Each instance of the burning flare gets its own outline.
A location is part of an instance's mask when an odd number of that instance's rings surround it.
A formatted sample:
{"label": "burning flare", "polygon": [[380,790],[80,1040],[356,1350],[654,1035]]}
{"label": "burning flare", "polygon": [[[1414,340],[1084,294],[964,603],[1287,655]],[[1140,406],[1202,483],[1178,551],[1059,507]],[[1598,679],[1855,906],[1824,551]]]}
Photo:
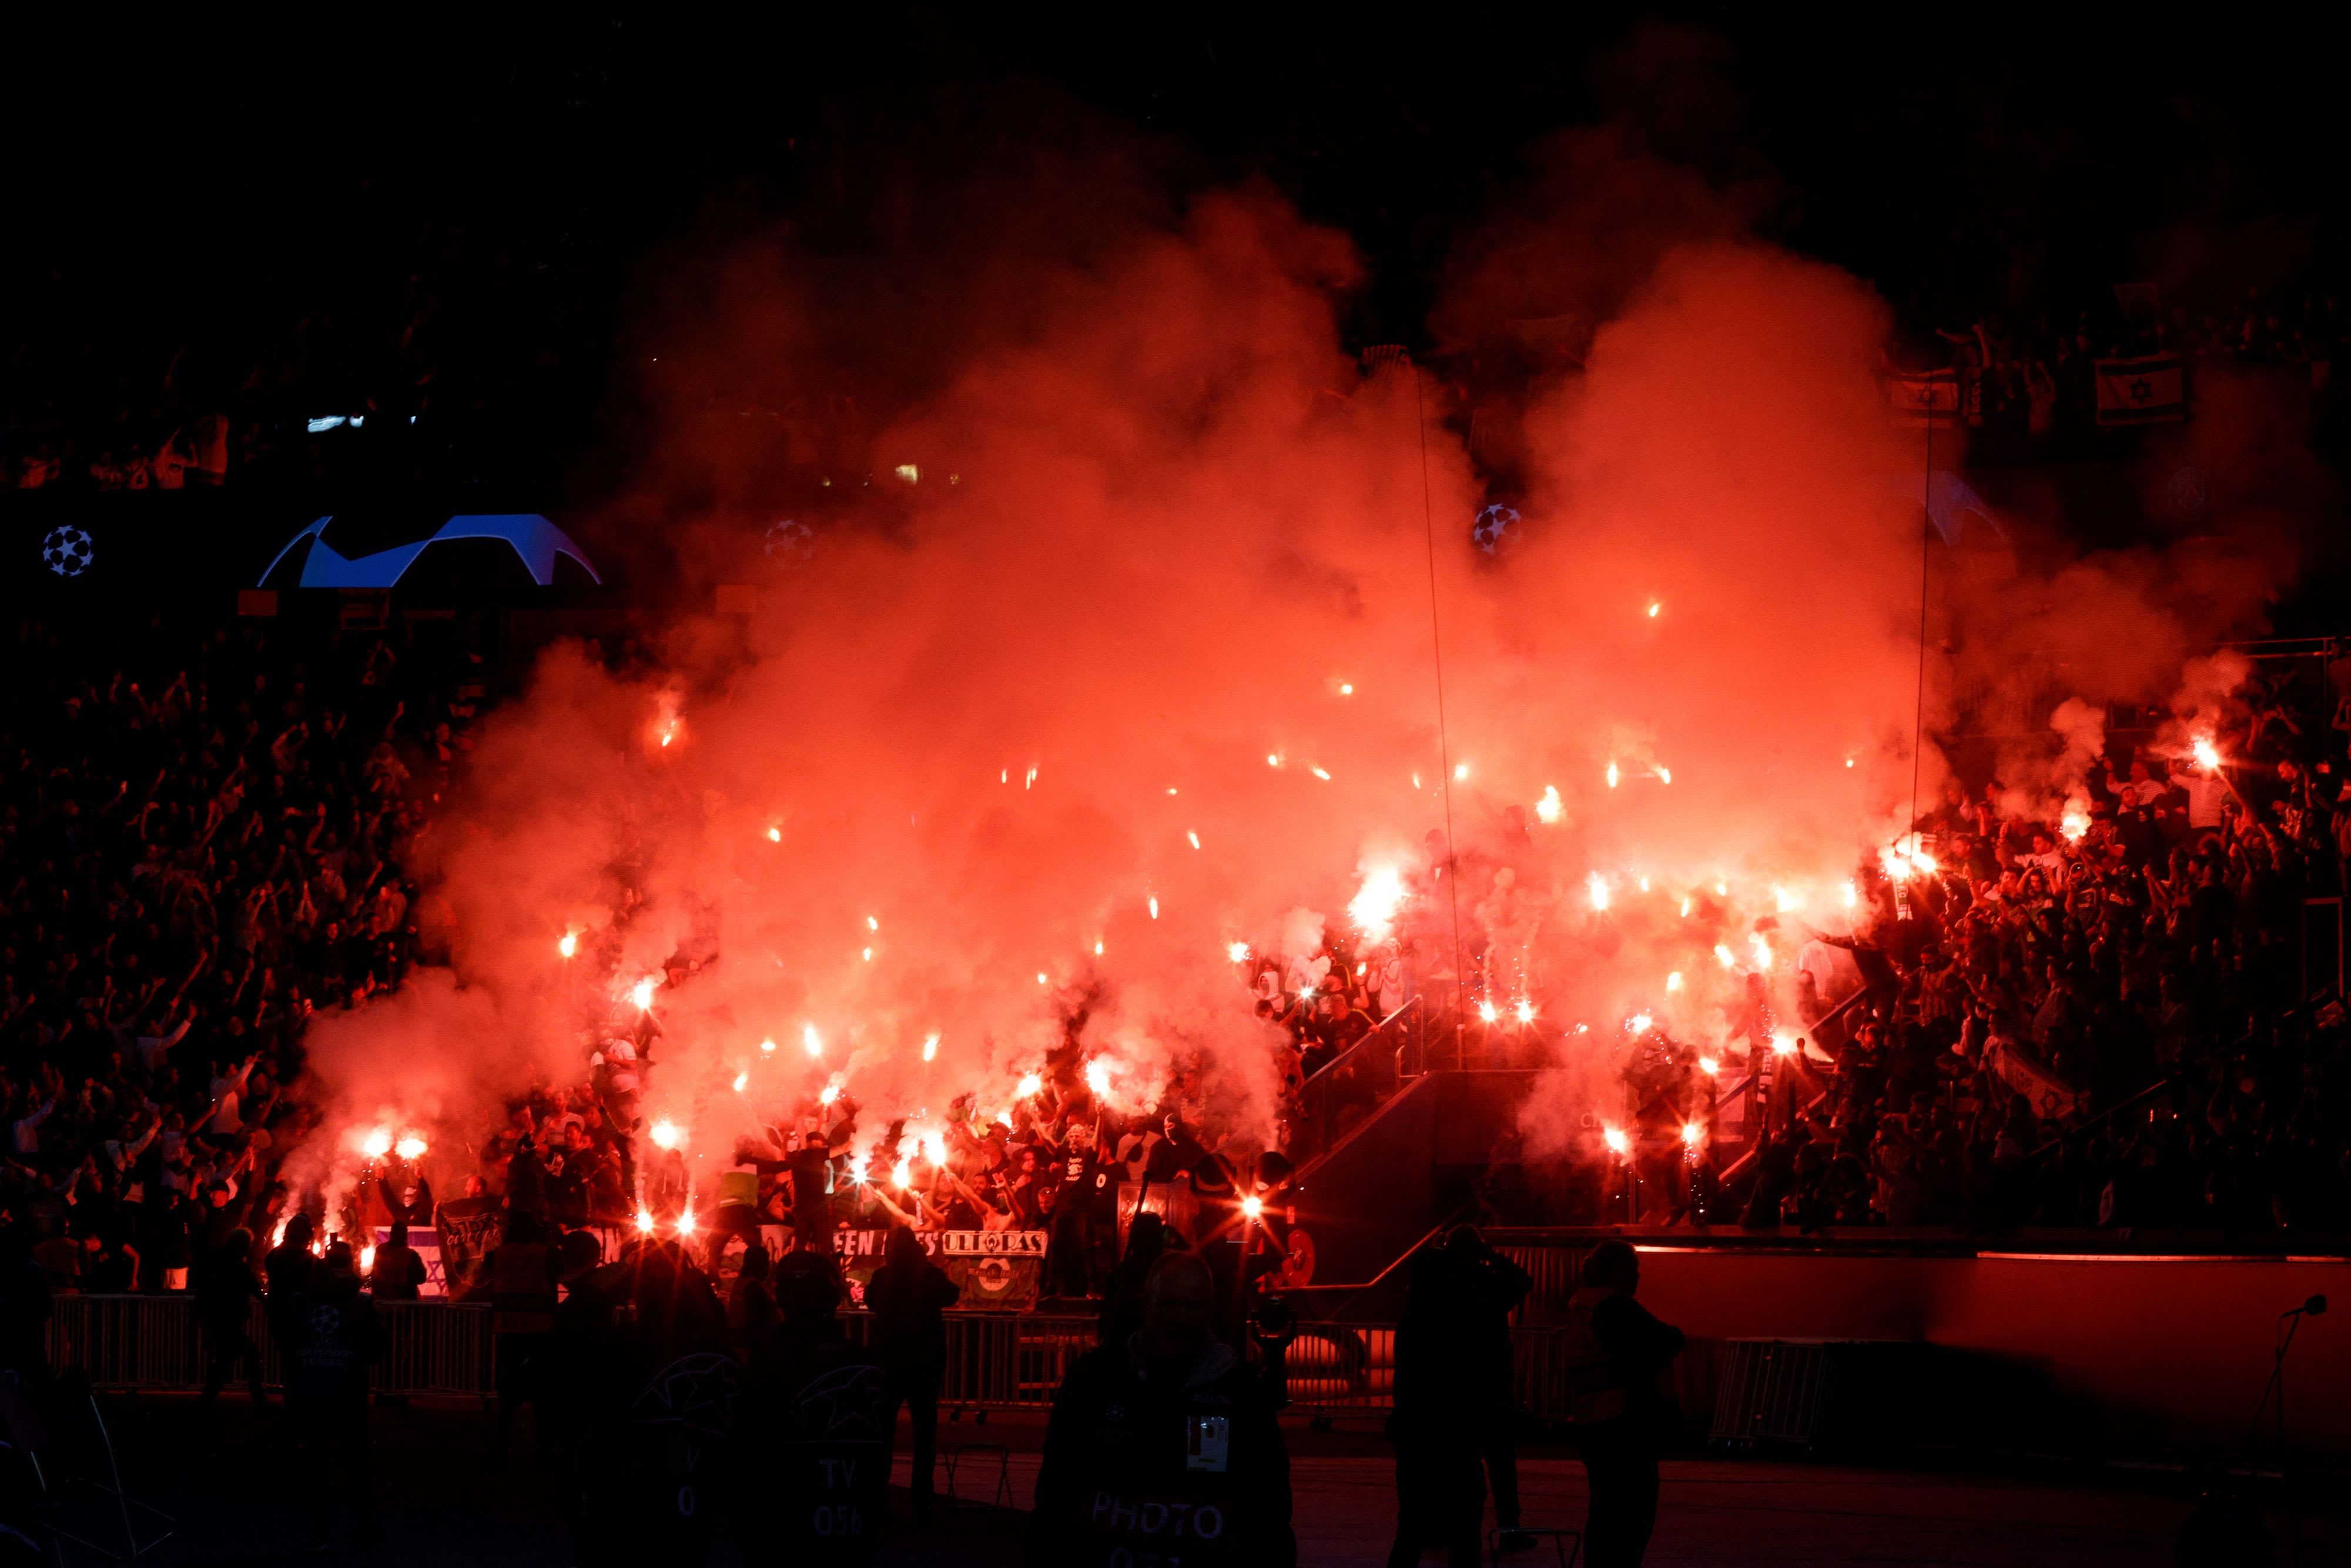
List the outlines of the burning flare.
{"label": "burning flare", "polygon": [[1405,898],[1405,889],[1398,870],[1394,865],[1381,865],[1367,872],[1360,890],[1349,905],[1350,917],[1374,942],[1386,939],[1396,913]]}
{"label": "burning flare", "polygon": [[680,1146],[684,1140],[684,1131],[672,1120],[664,1118],[653,1123],[650,1130],[650,1137],[656,1146],[665,1151],[674,1150]]}

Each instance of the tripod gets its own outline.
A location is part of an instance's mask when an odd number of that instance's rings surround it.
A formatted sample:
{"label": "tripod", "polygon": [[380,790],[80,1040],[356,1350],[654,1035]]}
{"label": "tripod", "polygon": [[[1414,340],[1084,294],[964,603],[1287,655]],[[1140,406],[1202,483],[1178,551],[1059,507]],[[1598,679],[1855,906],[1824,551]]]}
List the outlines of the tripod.
{"label": "tripod", "polygon": [[2298,1509],[2286,1461],[2284,1366],[2288,1354],[2304,1319],[2325,1314],[2328,1304],[2325,1295],[2313,1295],[2298,1307],[2280,1314],[2275,1332],[2272,1374],[2253,1414],[2243,1446],[2249,1460],[2254,1456],[2263,1411],[2273,1409],[2275,1450],[2281,1486],[2285,1497],[2294,1563],[2301,1563]]}

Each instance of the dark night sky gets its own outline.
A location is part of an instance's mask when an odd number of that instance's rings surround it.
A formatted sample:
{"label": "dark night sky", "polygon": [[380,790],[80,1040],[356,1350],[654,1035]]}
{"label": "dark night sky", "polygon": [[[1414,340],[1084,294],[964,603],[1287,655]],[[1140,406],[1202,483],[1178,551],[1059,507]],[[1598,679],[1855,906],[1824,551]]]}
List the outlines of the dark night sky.
{"label": "dark night sky", "polygon": [[650,260],[695,238],[787,219],[809,244],[856,249],[892,193],[950,185],[1008,139],[1129,141],[1171,192],[1260,175],[1362,246],[1373,278],[1347,325],[1360,340],[1420,341],[1439,265],[1462,235],[1512,199],[1529,145],[1565,125],[1614,124],[1635,144],[1744,192],[1765,235],[1870,277],[1914,330],[1998,312],[2023,323],[2079,309],[2119,278],[2159,277],[2183,298],[2335,275],[2344,243],[2343,183],[2325,52],[2281,27],[2183,37],[2147,24],[1974,11],[1789,17],[1781,7],[1431,9],[1383,20],[1351,7],[1168,7],[998,14],[892,6],[778,7],[752,22],[611,6],[486,18],[480,12],[289,10],[270,25],[209,17],[141,28],[75,18],[20,25],[6,143],[15,151],[0,333],[9,378],[102,397],[152,382],[183,348],[236,362],[248,345],[394,312],[420,257],[465,257],[436,274],[446,318],[477,359],[536,359],[559,367],[577,419],[590,422]]}

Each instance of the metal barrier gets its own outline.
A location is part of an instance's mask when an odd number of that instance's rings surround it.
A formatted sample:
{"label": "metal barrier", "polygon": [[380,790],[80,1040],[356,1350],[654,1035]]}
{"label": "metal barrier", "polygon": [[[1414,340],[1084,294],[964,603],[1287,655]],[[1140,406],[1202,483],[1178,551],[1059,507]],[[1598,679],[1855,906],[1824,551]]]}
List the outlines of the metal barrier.
{"label": "metal barrier", "polygon": [[[205,1354],[192,1298],[184,1295],[68,1295],[56,1298],[44,1342],[51,1366],[81,1372],[94,1387],[105,1389],[198,1389],[204,1382]],[[370,1372],[370,1386],[381,1393],[399,1395],[486,1395],[495,1387],[495,1340],[486,1304],[379,1301],[376,1308],[383,1336],[382,1353]],[[258,1301],[253,1305],[245,1329],[262,1352],[265,1384],[282,1385],[283,1371],[267,1312]]]}
{"label": "metal barrier", "polygon": [[[196,1390],[203,1385],[206,1359],[191,1297],[88,1295],[57,1297],[45,1339],[52,1366],[81,1372],[99,1389]],[[1048,1409],[1074,1361],[1095,1345],[1098,1321],[1091,1315],[951,1312],[946,1313],[946,1353],[941,1403],[969,1409]],[[377,1303],[386,1343],[369,1381],[383,1394],[486,1396],[494,1390],[496,1344],[486,1305],[429,1301]],[[1322,1416],[1385,1412],[1394,1403],[1396,1330],[1391,1324],[1307,1322],[1289,1349],[1288,1383],[1295,1411]],[[1517,1397],[1538,1416],[1563,1411],[1563,1368],[1557,1329],[1514,1329]],[[263,1351],[266,1384],[282,1385],[282,1370],[265,1309],[256,1302],[246,1330]],[[854,1310],[841,1314],[851,1342],[866,1343],[871,1314]]]}

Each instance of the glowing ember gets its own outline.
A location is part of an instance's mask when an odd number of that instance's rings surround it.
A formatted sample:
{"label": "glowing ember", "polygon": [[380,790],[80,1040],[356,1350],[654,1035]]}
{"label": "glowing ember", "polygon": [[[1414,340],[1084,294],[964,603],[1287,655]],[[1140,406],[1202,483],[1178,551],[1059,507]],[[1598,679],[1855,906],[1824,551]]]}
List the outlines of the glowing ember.
{"label": "glowing ember", "polygon": [[1619,766],[1612,759],[1606,766],[1605,776],[1607,786],[1612,789],[1617,788],[1620,780]]}
{"label": "glowing ember", "polygon": [[870,946],[862,949],[862,961],[871,962],[873,956],[873,950]]}
{"label": "glowing ember", "polygon": [[1662,606],[1660,602],[1653,601],[1647,606],[1646,614],[1649,618],[1656,618],[1660,613]]}
{"label": "glowing ember", "polygon": [[748,1079],[747,1071],[741,1071],[734,1078],[732,1085],[733,1091],[737,1093],[743,1093],[747,1086]]}
{"label": "glowing ember", "polygon": [[1342,695],[1353,695],[1354,688],[1352,683],[1342,683],[1339,689]]}
{"label": "glowing ember", "polygon": [[770,842],[779,843],[781,837],[780,827],[771,826],[767,831],[766,836]]}
{"label": "glowing ember", "polygon": [[1255,1221],[1261,1218],[1263,1210],[1263,1202],[1259,1197],[1252,1195],[1243,1198],[1240,1206],[1243,1216],[1247,1220]]}
{"label": "glowing ember", "polygon": [[841,1081],[836,1076],[824,1086],[819,1096],[820,1104],[830,1106],[838,1101],[841,1092]]}
{"label": "glowing ember", "polygon": [[1717,944],[1714,949],[1715,956],[1719,965],[1727,969],[1736,967],[1736,956],[1726,945]]}
{"label": "glowing ember", "polygon": [[1654,1018],[1646,1012],[1635,1015],[1627,1020],[1627,1027],[1631,1033],[1636,1037],[1644,1034],[1654,1026]]}
{"label": "glowing ember", "polygon": [[1281,759],[1279,754],[1269,754],[1267,758],[1268,766],[1279,768],[1281,764]]}
{"label": "glowing ember", "polygon": [[1665,984],[1665,988],[1669,993],[1677,992],[1683,988],[1684,982],[1683,976],[1679,971],[1668,973]]}
{"label": "glowing ember", "polygon": [[413,1161],[423,1156],[427,1151],[427,1144],[423,1139],[412,1134],[400,1139],[395,1145],[395,1151],[402,1160]]}
{"label": "glowing ember", "polygon": [[758,1047],[762,1053],[773,1053],[777,1048],[775,1040],[771,1038],[762,1039]]}
{"label": "glowing ember", "polygon": [[1563,815],[1563,806],[1555,786],[1546,786],[1542,798],[1537,803],[1535,809],[1539,821],[1547,824],[1554,824],[1560,821]]}
{"label": "glowing ember", "polygon": [[654,1230],[656,1223],[653,1216],[649,1208],[641,1204],[636,1211],[635,1227],[640,1233],[651,1235]]}
{"label": "glowing ember", "polygon": [[1354,924],[1374,941],[1384,940],[1392,926],[1395,914],[1405,900],[1406,891],[1397,868],[1384,864],[1368,872],[1357,894],[1349,904],[1349,914]]}
{"label": "glowing ember", "polygon": [[1332,777],[1330,773],[1320,766],[1314,766],[1311,770],[1317,779],[1328,782]]}
{"label": "glowing ember", "polygon": [[1092,946],[1095,956],[1102,956],[1104,951],[1104,943],[1098,938]]}
{"label": "glowing ember", "polygon": [[1681,917],[1686,918],[1689,915],[1692,906],[1692,900],[1687,895],[1680,900],[1679,914]]}
{"label": "glowing ember", "polygon": [[812,1022],[804,1023],[802,1039],[805,1054],[813,1059],[821,1056],[823,1048],[821,1038]]}
{"label": "glowing ember", "polygon": [[1523,1024],[1531,1023],[1535,1015],[1535,1010],[1530,1000],[1522,998],[1515,1005],[1514,1012],[1518,1021]]}
{"label": "glowing ember", "polygon": [[1613,1153],[1622,1156],[1629,1151],[1629,1138],[1623,1129],[1612,1125],[1604,1127],[1604,1137],[1606,1146]]}
{"label": "glowing ember", "polygon": [[1719,1071],[1719,1063],[1717,1059],[1708,1056],[1701,1056],[1697,1060],[1697,1064],[1703,1074],[1710,1077],[1717,1076]]}
{"label": "glowing ember", "polygon": [[1030,1073],[1023,1076],[1016,1084],[1016,1095],[1021,1098],[1030,1098],[1039,1093],[1042,1086],[1040,1075],[1034,1073]]}
{"label": "glowing ember", "polygon": [[1497,1021],[1499,1015],[1497,1009],[1491,1000],[1480,1001],[1479,1008],[1479,1015],[1484,1021],[1489,1024]]}
{"label": "glowing ember", "polygon": [[1155,894],[1147,898],[1147,906],[1151,919],[1156,920],[1159,915],[1159,902]]}
{"label": "glowing ember", "polygon": [[1084,1080],[1091,1091],[1098,1095],[1108,1092],[1110,1073],[1109,1066],[1106,1061],[1098,1059],[1088,1063],[1084,1070]]}
{"label": "glowing ember", "polygon": [[922,1051],[922,1060],[926,1062],[933,1061],[935,1058],[941,1037],[935,1033],[926,1037]]}
{"label": "glowing ember", "polygon": [[1609,905],[1609,890],[1606,879],[1600,873],[1593,873],[1587,880],[1588,894],[1593,909],[1605,911]]}
{"label": "glowing ember", "polygon": [[653,1123],[650,1130],[650,1137],[656,1146],[665,1151],[674,1150],[681,1145],[684,1136],[683,1132],[674,1121],[664,1118]]}
{"label": "glowing ember", "polygon": [[389,1131],[379,1129],[367,1134],[361,1144],[362,1152],[371,1159],[381,1158],[391,1152],[393,1146],[393,1136]]}
{"label": "glowing ember", "polygon": [[1229,961],[1238,964],[1247,960],[1250,951],[1249,944],[1235,940],[1228,945],[1228,954]]}
{"label": "glowing ember", "polygon": [[1646,875],[1637,878],[1637,884],[1640,891],[1646,893],[1651,890],[1650,879]]}
{"label": "glowing ember", "polygon": [[1037,983],[1041,986],[1050,984],[1048,973],[1040,971],[1036,977]]}
{"label": "glowing ember", "polygon": [[869,915],[866,920],[869,930],[878,932],[879,925],[877,916]]}
{"label": "glowing ember", "polygon": [[1470,768],[1467,762],[1456,765],[1453,774],[1456,780],[1465,780],[1469,777]]}
{"label": "glowing ember", "polygon": [[578,949],[578,940],[576,933],[567,932],[559,941],[557,945],[559,956],[566,959],[573,958]]}
{"label": "glowing ember", "polygon": [[2207,737],[2197,737],[2192,743],[2191,749],[2195,761],[2209,771],[2217,770],[2221,763],[2221,758],[2212,740]]}
{"label": "glowing ember", "polygon": [[657,977],[649,977],[637,982],[631,989],[631,999],[641,1011],[650,1011],[653,996],[659,983]]}
{"label": "glowing ember", "polygon": [[1672,774],[1670,768],[1660,765],[1655,768],[1656,775],[1663,785],[1670,785],[1672,781]]}
{"label": "glowing ember", "polygon": [[1197,831],[1187,831],[1186,836],[1191,847],[1197,851],[1201,846]]}

